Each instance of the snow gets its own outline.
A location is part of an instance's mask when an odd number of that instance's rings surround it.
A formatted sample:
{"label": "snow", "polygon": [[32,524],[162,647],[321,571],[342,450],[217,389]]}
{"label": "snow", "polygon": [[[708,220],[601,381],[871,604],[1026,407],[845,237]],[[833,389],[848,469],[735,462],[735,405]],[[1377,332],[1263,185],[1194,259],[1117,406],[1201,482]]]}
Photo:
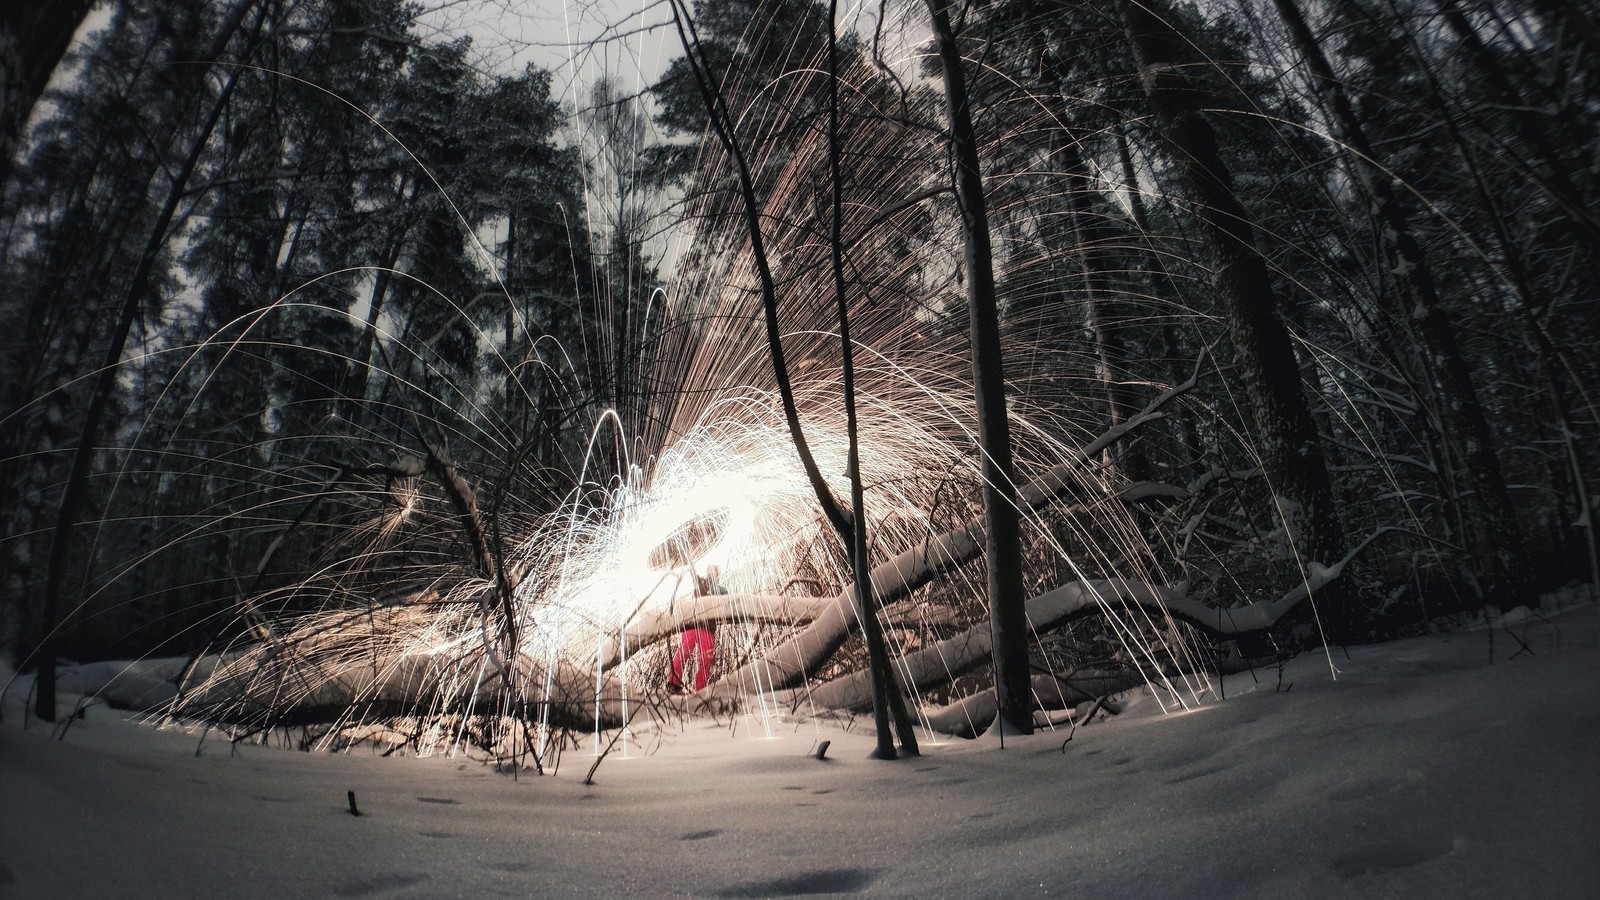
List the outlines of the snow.
{"label": "snow", "polygon": [[[848,731],[811,722],[781,724],[770,739],[752,720],[694,720],[636,738],[628,757],[609,756],[586,787],[591,750],[568,751],[556,776],[510,776],[465,758],[382,758],[367,750],[316,756],[153,728],[96,705],[57,739],[21,714],[26,678],[11,685],[0,730],[0,897],[515,897],[856,895],[886,897],[1449,897],[1600,896],[1600,611],[1591,604],[1553,619],[1525,618],[1513,626],[1531,655],[1500,626],[1333,651],[1337,682],[1321,652],[1302,655],[1276,668],[1229,676],[1225,700],[1171,715],[1148,690],[1125,694],[1122,714],[1065,732],[939,743],[923,738],[923,757],[872,762],[865,718]],[[354,791],[362,816],[350,816],[345,792]],[[824,761],[812,755],[822,739],[832,742]]]}

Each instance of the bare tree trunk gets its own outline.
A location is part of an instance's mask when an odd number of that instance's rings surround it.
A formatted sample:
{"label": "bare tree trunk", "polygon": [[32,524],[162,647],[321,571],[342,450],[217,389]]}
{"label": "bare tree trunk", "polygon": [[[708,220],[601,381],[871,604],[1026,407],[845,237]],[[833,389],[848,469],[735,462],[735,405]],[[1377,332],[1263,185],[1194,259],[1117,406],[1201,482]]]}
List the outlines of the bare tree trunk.
{"label": "bare tree trunk", "polygon": [[1351,163],[1380,223],[1384,249],[1402,298],[1392,313],[1398,321],[1408,318],[1426,346],[1428,367],[1440,394],[1440,414],[1448,432],[1460,440],[1468,484],[1478,508],[1477,557],[1486,570],[1488,592],[1493,603],[1507,609],[1528,603],[1527,581],[1514,574],[1527,571],[1525,552],[1488,421],[1452,324],[1446,319],[1426,256],[1413,234],[1410,221],[1372,143],[1313,33],[1293,0],[1274,0],[1313,76],[1313,84],[1327,104],[1338,136],[1354,158]]}
{"label": "bare tree trunk", "polygon": [[[1150,224],[1138,178],[1127,139],[1126,126],[1122,124],[1113,129],[1119,164],[1123,177],[1130,215],[1137,233],[1143,241],[1153,278],[1159,278],[1173,298],[1180,296],[1178,283],[1166,266],[1152,239],[1154,232]],[[1168,368],[1167,376],[1172,384],[1183,382],[1184,372],[1180,369],[1181,343],[1171,316],[1162,316],[1159,328],[1161,344]],[[1194,417],[1180,407],[1169,414],[1176,419],[1175,431],[1182,448],[1188,452],[1197,452],[1201,443],[1196,432]],[[1163,285],[1152,285],[1159,290]]]}
{"label": "bare tree trunk", "polygon": [[[791,439],[824,515],[849,550],[852,566],[858,570],[855,594],[868,645],[872,669],[883,703],[875,704],[878,732],[877,755],[888,760],[896,757],[888,724],[889,712],[893,711],[902,747],[914,754],[918,748],[907,711],[895,687],[878,624],[870,579],[860,576],[868,571],[866,525],[861,506],[861,488],[853,427],[850,462],[854,514],[847,513],[823,478],[806,441],[795,403],[779,329],[776,287],[765,248],[753,180],[720,91],[708,75],[698,55],[700,46],[691,18],[679,0],[673,0],[674,21],[715,132],[735,165],[750,245],[760,284],[770,357]],[[842,211],[838,165],[836,52],[833,27],[830,19],[830,65],[836,69],[832,74],[831,161],[834,169],[833,270],[840,311],[845,367],[845,399],[853,423],[853,374],[842,274],[842,238],[838,233]]]}
{"label": "bare tree trunk", "polygon": [[1189,41],[1166,20],[1158,0],[1117,0],[1127,34],[1137,56],[1145,90],[1211,256],[1211,278],[1235,351],[1235,361],[1254,423],[1265,476],[1274,495],[1281,525],[1302,559],[1326,565],[1344,556],[1345,538],[1319,436],[1307,403],[1290,335],[1280,318],[1267,267],[1257,248],[1249,214],[1239,200],[1204,110],[1210,105],[1206,93],[1188,80],[1185,66],[1193,62]]}
{"label": "bare tree trunk", "polygon": [[1569,165],[1563,160],[1537,116],[1542,105],[1522,93],[1515,79],[1484,41],[1468,17],[1453,0],[1433,0],[1442,18],[1455,34],[1470,61],[1482,75],[1482,85],[1489,92],[1497,106],[1504,110],[1515,130],[1531,151],[1533,159],[1524,165],[1527,173],[1563,211],[1592,246],[1600,246],[1600,224],[1573,181]]}
{"label": "bare tree trunk", "polygon": [[828,127],[831,198],[830,235],[830,261],[840,328],[843,392],[846,410],[852,529],[848,537],[858,611],[868,649],[872,704],[877,732],[875,756],[886,759],[897,758],[889,727],[891,714],[902,749],[914,756],[919,750],[904,699],[894,677],[883,635],[872,584],[862,480],[860,466],[853,356],[844,270],[842,148],[839,136],[838,91],[837,0],[830,0],[828,35],[829,110]]}
{"label": "bare tree trunk", "polygon": [[[79,438],[57,512],[42,601],[44,637],[36,653],[38,667],[35,712],[44,721],[56,721],[55,632],[65,583],[67,558],[82,506],[89,467],[98,442],[102,418],[115,386],[121,358],[133,324],[145,302],[156,263],[169,237],[167,232],[205,148],[222,115],[243,69],[233,68],[229,74],[181,167],[172,176],[165,202],[155,220],[128,289],[118,319],[98,369]],[[254,0],[240,0],[220,27],[208,58],[220,59],[234,33],[239,29]]]}
{"label": "bare tree trunk", "polygon": [[997,301],[987,209],[963,63],[949,15],[950,0],[927,0],[943,76],[955,166],[956,195],[963,226],[966,279],[985,512],[985,542],[996,686],[1001,719],[1021,733],[1031,733],[1033,704],[1028,656],[1029,630],[1026,614],[1021,551],[1021,524],[1011,451]]}
{"label": "bare tree trunk", "polygon": [[8,181],[33,108],[86,15],[95,4],[95,0],[12,0],[0,6],[0,188]]}
{"label": "bare tree trunk", "polygon": [[[374,361],[373,350],[378,341],[378,324],[411,226],[409,216],[405,216],[392,237],[383,248],[382,256],[376,260],[374,279],[363,326],[347,365],[342,393],[360,409],[364,407]],[[408,204],[413,198],[405,198],[406,184],[402,183],[400,204]],[[409,182],[409,176],[402,176],[403,182]]]}
{"label": "bare tree trunk", "polygon": [[826,483],[805,438],[795,401],[778,323],[776,286],[765,243],[753,178],[720,90],[705,67],[700,56],[700,42],[690,14],[683,0],[672,0],[674,22],[706,107],[712,129],[734,163],[742,209],[748,228],[751,255],[755,263],[762,296],[764,320],[773,372],[789,431],[807,478],[816,494],[823,512],[836,532],[847,539],[851,526],[846,512]]}
{"label": "bare tree trunk", "polygon": [[[1138,411],[1134,391],[1122,381],[1133,354],[1124,338],[1117,314],[1118,305],[1109,278],[1108,249],[1115,239],[1103,216],[1089,201],[1095,193],[1087,174],[1087,165],[1075,146],[1064,142],[1055,147],[1055,154],[1062,164],[1068,210],[1083,262],[1083,274],[1088,313],[1088,325],[1095,342],[1098,376],[1106,396],[1109,427],[1114,427]],[[1109,451],[1107,459],[1130,481],[1142,481],[1150,478],[1150,466],[1143,453],[1133,446],[1118,444]],[[1065,140],[1052,132],[1052,142]]]}

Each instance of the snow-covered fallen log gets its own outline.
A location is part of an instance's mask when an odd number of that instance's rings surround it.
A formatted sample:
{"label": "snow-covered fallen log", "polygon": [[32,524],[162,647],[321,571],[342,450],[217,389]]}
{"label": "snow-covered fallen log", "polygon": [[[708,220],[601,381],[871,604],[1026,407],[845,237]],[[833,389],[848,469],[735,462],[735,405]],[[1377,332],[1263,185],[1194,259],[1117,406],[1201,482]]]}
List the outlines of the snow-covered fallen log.
{"label": "snow-covered fallen log", "polygon": [[[792,688],[800,684],[842,645],[858,622],[853,608],[854,586],[849,584],[836,597],[824,599],[810,626],[727,680],[737,684],[766,680],[776,688]],[[870,575],[877,602],[882,606],[897,602],[942,574],[976,559],[982,553],[985,535],[983,521],[976,519],[931,537],[875,566]],[[1029,512],[1040,510],[1081,480],[1081,467],[1090,459],[1143,424],[1159,418],[1161,407],[1194,388],[1198,377],[1198,366],[1193,377],[1155,397],[1141,412],[1116,425],[1064,461],[1018,489],[1019,500]]]}
{"label": "snow-covered fallen log", "polygon": [[[1025,605],[1030,625],[1035,634],[1049,633],[1071,619],[1106,605],[1138,608],[1155,617],[1163,616],[1168,605],[1181,601],[1183,590],[1124,579],[1073,582],[1033,598]],[[987,663],[991,657],[990,633],[986,622],[922,649],[905,655],[894,668],[904,691],[919,691],[944,683]],[[777,696],[778,702],[797,704],[802,700],[826,708],[861,709],[871,705],[871,694],[867,672],[855,672],[814,687],[786,692]]]}
{"label": "snow-covered fallen log", "polygon": [[[724,621],[773,622],[804,626],[788,640],[714,683],[690,702],[732,710],[753,693],[775,702],[842,709],[865,708],[871,698],[865,670],[801,691],[795,690],[841,646],[857,624],[851,585],[835,596],[818,598],[744,594],[707,596],[681,601],[673,609],[645,611],[629,620],[623,632],[604,635],[590,660],[543,662],[518,657],[511,688],[501,667],[464,669],[466,656],[392,645],[385,651],[374,646],[358,656],[307,649],[267,648],[208,661],[191,679],[190,709],[231,710],[231,717],[250,717],[289,710],[336,709],[358,703],[369,707],[482,709],[538,695],[563,712],[619,722],[629,699],[615,672],[629,650],[667,638],[690,625]],[[1061,586],[1027,601],[1027,614],[1034,632],[1043,634],[1095,609],[1135,611],[1157,620],[1180,617],[1220,637],[1269,628],[1307,596],[1339,575],[1350,556],[1329,567],[1309,563],[1306,581],[1274,600],[1221,611],[1187,597],[1182,586],[1163,586],[1127,579],[1090,579]],[[880,604],[901,602],[937,577],[980,556],[983,545],[982,521],[973,520],[927,539],[873,567],[871,577]],[[902,658],[895,669],[905,691],[921,691],[985,664],[990,656],[988,627],[981,624]],[[1031,512],[1047,506],[1078,481],[1082,463],[1141,424],[1160,416],[1159,408],[1194,385],[1193,379],[1158,396],[1144,409],[1019,490],[1019,498]],[[177,673],[151,666],[108,681],[101,693],[119,705],[146,708],[172,699]],[[1384,529],[1350,552],[1352,558]],[[407,615],[403,607],[385,614]]]}
{"label": "snow-covered fallen log", "polygon": [[670,610],[644,610],[629,621],[620,639],[615,633],[605,635],[599,655],[602,668],[609,669],[621,663],[624,647],[635,648],[666,638],[686,628],[731,621],[751,624],[770,623],[797,625],[809,623],[832,602],[834,598],[800,597],[778,595],[734,593],[709,595],[678,600]]}
{"label": "snow-covered fallen log", "polygon": [[[262,648],[229,657],[221,667],[214,657],[185,681],[187,709],[228,712],[228,718],[255,717],[269,711],[332,709],[351,704],[399,708],[431,705],[457,708],[501,702],[508,694],[500,663],[491,671],[464,671],[460,655],[368,638],[371,645],[361,654],[336,652],[316,638],[318,628],[302,627],[302,639],[296,647]],[[631,619],[622,634],[605,635],[590,661],[559,661],[551,673],[524,657],[511,663],[519,673],[509,694],[523,694],[530,685],[549,686],[552,704],[584,706],[605,720],[620,716],[624,695],[613,670],[627,654],[623,651],[666,638],[689,625],[722,621],[762,621],[804,626],[793,638],[714,684],[696,701],[731,706],[746,692],[768,693],[797,686],[835,652],[857,625],[851,585],[838,594],[830,597],[798,598],[775,595],[714,595],[682,601],[671,611],[647,611]],[[901,601],[942,574],[977,558],[983,549],[983,524],[976,519],[929,538],[873,567],[871,576],[880,604]],[[1159,408],[1194,385],[1193,379],[1156,397],[1139,415],[1130,418],[1022,489],[1022,500],[1031,508],[1042,507],[1079,480],[1078,471],[1086,460],[1159,414]],[[118,705],[145,707],[171,700],[176,674],[140,677],[114,689]],[[935,677],[947,665],[945,657],[924,652],[907,664],[918,679]],[[380,610],[379,620],[410,615],[404,606]],[[404,623],[378,622],[378,632],[403,634]],[[965,668],[977,664],[970,648],[954,655]],[[369,612],[360,614],[362,628],[373,627]],[[596,685],[594,664],[604,673]]]}
{"label": "snow-covered fallen log", "polygon": [[[1035,715],[1036,727],[1047,727],[1057,720],[1044,711],[1067,709],[1082,703],[1093,703],[1111,695],[1143,684],[1145,680],[1143,673],[1131,669],[1115,672],[1080,673],[1067,680],[1047,675],[1035,675],[1032,679],[1032,688],[1040,709]],[[921,719],[927,729],[951,736],[969,738],[977,736],[994,721],[998,710],[994,688],[988,688],[942,706],[923,706],[920,711]]]}

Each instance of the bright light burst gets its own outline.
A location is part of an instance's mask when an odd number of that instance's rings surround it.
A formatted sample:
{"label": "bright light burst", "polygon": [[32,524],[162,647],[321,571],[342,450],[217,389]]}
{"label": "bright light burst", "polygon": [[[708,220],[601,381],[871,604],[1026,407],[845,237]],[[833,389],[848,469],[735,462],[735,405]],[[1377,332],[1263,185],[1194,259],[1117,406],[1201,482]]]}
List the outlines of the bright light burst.
{"label": "bright light burst", "polygon": [[[835,498],[859,463],[873,582],[894,666],[926,726],[970,734],[992,718],[980,471],[964,298],[969,273],[945,120],[919,3],[868,8],[837,84],[817,57],[820,5],[757,8],[744,35],[725,33],[747,7],[704,8],[726,128],[744,149],[738,179],[722,141],[655,131],[703,121],[687,77],[586,83],[596,66],[665,39],[667,8],[647,4],[574,50],[559,103],[536,73],[512,80],[473,77],[464,44],[431,44],[407,23],[348,29],[326,3],[262,9],[271,58],[189,71],[218,103],[154,103],[138,134],[207,140],[170,172],[173,204],[157,219],[151,160],[105,166],[106,142],[68,140],[100,102],[73,95],[30,141],[41,180],[15,183],[18,334],[32,342],[5,426],[44,424],[0,459],[21,476],[7,533],[10,610],[40,618],[22,631],[108,632],[124,647],[138,628],[198,650],[191,659],[138,663],[178,691],[167,711],[224,726],[233,735],[333,748],[364,741],[543,765],[595,728],[628,740],[646,721],[681,715],[858,715],[870,702],[847,557],[802,468],[778,393],[763,304],[769,283],[804,436]],[[1066,4],[1051,30],[980,3],[963,25],[999,284],[1010,423],[1023,524],[1023,583],[1040,711],[1099,701],[1142,680],[1174,707],[1204,692],[1204,671],[1306,647],[1323,628],[1315,594],[1332,585],[1351,622],[1379,634],[1402,600],[1426,621],[1433,593],[1454,593],[1499,538],[1473,525],[1478,464],[1451,436],[1452,388],[1413,358],[1424,296],[1410,313],[1396,221],[1375,237],[1364,170],[1313,111],[1326,105],[1290,44],[1247,37],[1229,17],[1183,15],[1180,31],[1227,52],[1188,71],[1248,216],[1202,227],[1168,128],[1129,21]],[[1404,185],[1415,219],[1473,344],[1510,343],[1463,356],[1503,367],[1486,409],[1550,394],[1557,418],[1506,420],[1501,463],[1570,505],[1542,504],[1547,534],[1566,541],[1589,519],[1581,427],[1562,395],[1589,396],[1542,321],[1572,279],[1593,220],[1505,155],[1527,139],[1492,140],[1494,112],[1449,128],[1483,209],[1429,180]],[[122,347],[114,407],[138,412],[70,441],[103,306],[129,286],[141,344]],[[137,3],[97,72],[141,58],[156,75],[187,58]],[[73,610],[31,609],[37,552],[49,541],[83,560]],[[715,680],[687,699],[666,690],[678,634],[716,629]],[[1217,232],[1269,263],[1247,303],[1232,303]],[[1294,382],[1297,365],[1315,428],[1282,440],[1283,407],[1249,384]],[[1316,443],[1340,471],[1330,494],[1275,495]],[[848,460],[838,306],[847,308],[859,412],[859,461]],[[1265,339],[1236,339],[1279,314],[1292,327],[1275,374],[1247,374]],[[1336,509],[1348,538],[1309,551],[1303,526]],[[1525,220],[1560,238],[1549,253],[1527,254],[1504,224]],[[91,502],[51,469],[66,449],[92,469]],[[1378,538],[1403,544],[1385,567],[1346,564]],[[371,42],[372,78],[352,77],[340,50]],[[187,105],[241,125],[168,127]],[[663,190],[664,156],[701,155]],[[831,88],[838,88],[843,143],[829,146]],[[139,73],[116,96],[168,95]],[[727,592],[704,595],[695,582],[714,565]],[[835,297],[831,250],[844,249],[844,296]],[[1520,192],[1515,216],[1488,201],[1507,188]],[[1195,659],[1194,628],[1219,639]]]}
{"label": "bright light burst", "polygon": [[[692,231],[672,285],[637,311],[621,301],[595,315],[593,336],[608,368],[627,358],[635,392],[592,417],[571,487],[536,505],[518,493],[518,464],[473,477],[500,481],[491,529],[483,525],[486,492],[433,447],[405,446],[371,495],[382,512],[354,526],[327,571],[283,590],[287,615],[252,614],[251,642],[222,647],[203,663],[181,708],[195,715],[266,728],[301,719],[335,722],[318,740],[328,746],[373,732],[432,751],[476,740],[500,753],[544,755],[551,722],[621,724],[633,703],[659,689],[672,635],[697,616],[693,575],[715,564],[730,592],[718,644],[718,674],[743,678],[718,697],[763,695],[774,685],[762,662],[825,612],[850,581],[845,559],[803,474],[776,395],[760,320],[750,245],[739,230]],[[912,122],[871,115],[859,120],[850,146],[859,193],[844,214],[851,261],[850,307],[867,524],[875,563],[928,547],[978,520],[979,472],[960,288],[959,221],[934,189],[919,203],[900,203],[907,185],[942,185],[944,154],[936,135]],[[1083,342],[1030,322],[1077,315],[1046,278],[1033,270],[1026,238],[1011,276],[1011,408],[1020,480],[1047,476],[1071,501],[1062,513],[1028,509],[1029,589],[1045,590],[1065,579],[1124,577],[1159,583],[1146,535],[1114,491],[1110,456],[1080,453],[1106,426],[1097,408],[1105,374]],[[806,438],[835,495],[848,496],[840,347],[816,196],[827,148],[814,122],[779,155],[770,145],[755,156],[766,195],[763,216],[781,295],[781,324]],[[388,351],[425,375],[374,371],[416,397],[385,411],[394,420],[416,419],[419,402],[438,406],[427,420],[453,442],[480,448],[488,459],[519,459],[520,435],[509,411],[501,418],[467,385],[433,386],[428,349],[393,342]],[[979,576],[957,569],[941,590],[941,628],[919,626],[932,606],[921,602],[890,636],[897,656],[929,651],[951,628],[976,627],[985,613]],[[567,377],[562,396],[583,395],[575,347],[551,353],[549,336],[531,336],[523,360],[501,353],[508,385],[529,372]],[[1146,637],[1172,623],[1119,613],[1111,603],[1112,633],[1131,653],[1153,658]],[[862,69],[852,102],[869,105],[884,98],[876,74]],[[469,735],[475,715],[499,722],[488,739]],[[721,161],[711,160],[700,184],[715,184]],[[709,222],[719,196],[704,200]]]}

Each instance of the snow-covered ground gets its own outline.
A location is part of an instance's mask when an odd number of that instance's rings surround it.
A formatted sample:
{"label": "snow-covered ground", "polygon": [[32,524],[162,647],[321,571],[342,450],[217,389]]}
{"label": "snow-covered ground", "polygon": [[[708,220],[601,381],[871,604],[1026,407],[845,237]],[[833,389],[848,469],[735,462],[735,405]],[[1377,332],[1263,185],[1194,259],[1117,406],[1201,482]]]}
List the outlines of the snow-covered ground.
{"label": "snow-covered ground", "polygon": [[[1276,669],[1229,677],[1226,701],[1167,716],[1149,692],[1133,692],[1122,715],[1080,728],[1063,750],[1064,731],[993,741],[925,743],[923,756],[889,763],[868,760],[871,735],[812,724],[785,724],[769,739],[749,721],[689,721],[649,752],[609,757],[585,787],[589,748],[567,754],[556,776],[511,778],[464,759],[304,754],[150,729],[100,706],[54,741],[36,721],[23,728],[24,679],[12,684],[0,732],[0,898],[785,896],[826,894],[895,897],[1600,897],[1600,610],[1587,605],[1547,623],[1518,624],[1532,655],[1501,631],[1490,663],[1490,633],[1482,628],[1336,652],[1337,683],[1320,653],[1289,661],[1281,693]],[[811,756],[821,739],[833,742],[824,761]],[[349,815],[346,791],[354,791],[362,816]]]}

